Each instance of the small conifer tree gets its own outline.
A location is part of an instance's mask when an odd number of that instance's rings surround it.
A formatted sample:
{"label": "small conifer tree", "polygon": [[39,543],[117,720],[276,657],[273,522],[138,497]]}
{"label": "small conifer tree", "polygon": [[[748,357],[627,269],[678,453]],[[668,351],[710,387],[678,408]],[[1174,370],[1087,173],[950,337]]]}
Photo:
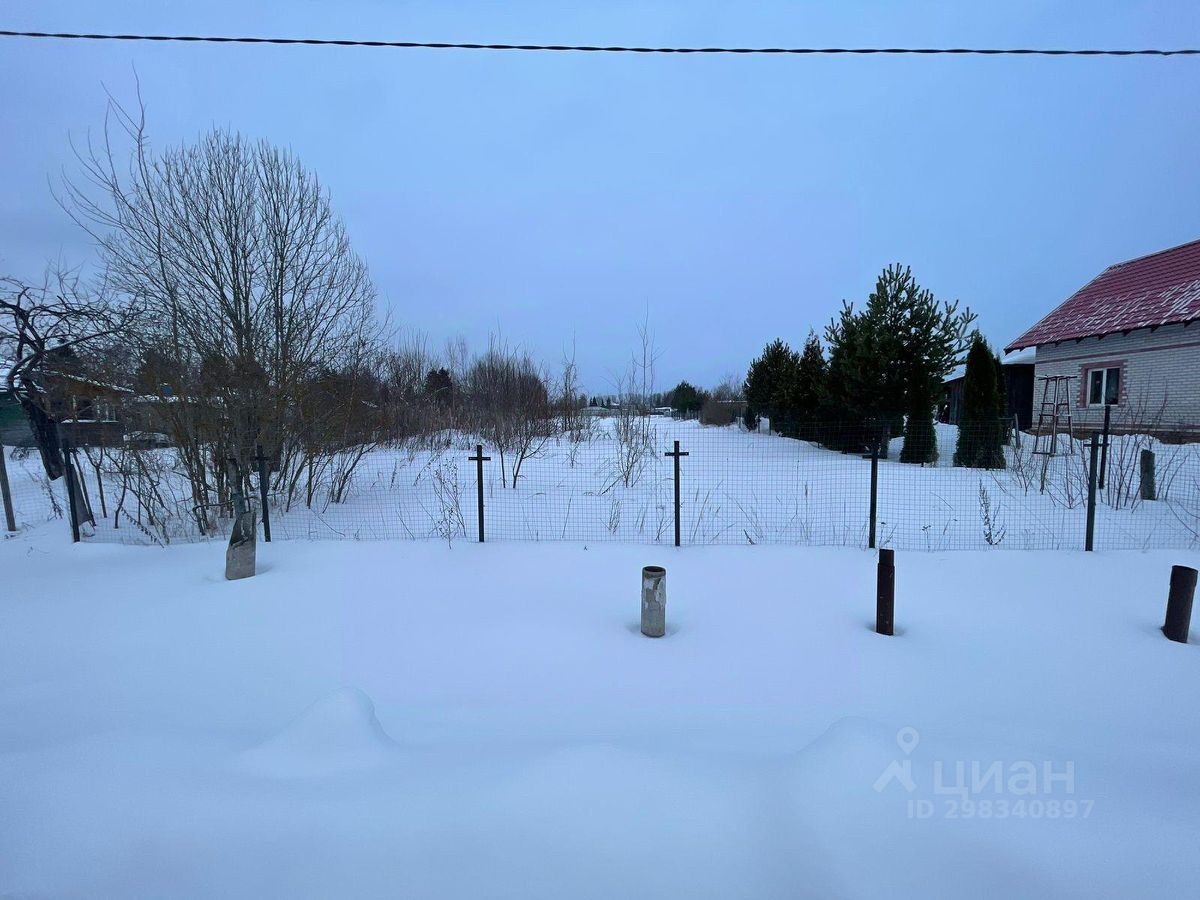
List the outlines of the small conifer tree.
{"label": "small conifer tree", "polygon": [[963,386],[963,401],[959,424],[959,436],[954,459],[955,466],[991,469],[1005,469],[1004,445],[1006,425],[1002,417],[1005,404],[1002,386],[997,383],[999,368],[996,358],[984,338],[976,331],[968,353]]}

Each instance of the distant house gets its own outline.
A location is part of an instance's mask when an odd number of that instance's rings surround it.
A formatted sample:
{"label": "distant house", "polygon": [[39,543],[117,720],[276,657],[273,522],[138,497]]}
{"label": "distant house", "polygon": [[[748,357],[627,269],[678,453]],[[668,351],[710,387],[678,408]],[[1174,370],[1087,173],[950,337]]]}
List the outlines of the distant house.
{"label": "distant house", "polygon": [[[1002,361],[1007,413],[1010,419],[1015,416],[1018,428],[1026,430],[1032,427],[1035,375],[1034,353],[1032,350]],[[962,412],[965,365],[960,365],[949,374],[943,383],[946,402],[943,421],[957,426]]]}
{"label": "distant house", "polygon": [[[15,396],[9,391],[0,379],[0,445],[27,447],[33,446],[33,435],[26,416]],[[0,360],[0,372],[7,371],[5,361]]]}
{"label": "distant house", "polygon": [[[121,443],[125,432],[124,409],[134,391],[121,386],[106,384],[63,371],[40,371],[35,379],[44,399],[47,414],[51,420],[58,423],[60,436],[79,446],[88,445],[116,446]],[[33,447],[36,442],[26,414],[17,399],[0,382],[0,444]],[[6,371],[11,364],[0,360],[0,371]]]}
{"label": "distant house", "polygon": [[45,374],[39,379],[48,402],[48,413],[59,425],[59,435],[77,446],[121,446],[125,432],[124,405],[135,395],[131,389],[116,385],[107,384],[70,374],[56,372]]}
{"label": "distant house", "polygon": [[[1110,266],[1005,348],[1006,352],[1035,348],[1035,376],[1071,376],[1074,426],[1094,429],[1102,423],[1106,404],[1114,407],[1114,421],[1125,427],[1145,426],[1162,432],[1200,430],[1200,327],[1189,328],[1200,316],[1200,240]],[[1034,410],[1041,401],[1041,382],[1035,384]]]}

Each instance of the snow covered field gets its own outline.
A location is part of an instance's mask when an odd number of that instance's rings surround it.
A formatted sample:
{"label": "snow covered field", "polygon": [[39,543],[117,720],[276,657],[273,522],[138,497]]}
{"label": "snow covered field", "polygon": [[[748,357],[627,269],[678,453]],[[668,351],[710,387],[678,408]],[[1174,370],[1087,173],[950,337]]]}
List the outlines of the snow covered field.
{"label": "snow covered field", "polygon": [[[1170,564],[1200,564],[1198,553],[898,553],[896,638],[873,634],[874,555],[843,549],[401,542],[280,542],[260,546],[260,575],[225,583],[219,544],[190,544],[161,549],[65,543],[55,526],[0,542],[0,896],[28,898],[395,897],[482,898],[1191,897],[1200,876],[1200,646],[1172,644],[1160,635]],[[637,634],[639,567],[652,562],[668,567],[668,637],[655,641]]]}
{"label": "snow covered field", "polygon": [[[596,421],[590,439],[580,444],[557,438],[523,465],[516,489],[506,486],[497,449],[485,448],[486,527],[489,540],[666,543],[673,541],[673,462],[662,455],[677,439],[688,456],[681,460],[681,533],[686,544],[772,544],[866,547],[869,521],[870,462],[861,457],[786,438],[654,417],[652,449],[628,484],[618,470],[612,419]],[[1040,489],[1040,458],[1031,456],[1032,438],[1025,435],[1021,449],[1008,448],[1009,469],[992,472],[951,466],[958,428],[938,425],[940,460],[935,468],[898,463],[901,439],[893,439],[891,458],[880,463],[877,532],[880,545],[903,549],[1081,549],[1084,545],[1088,471],[1082,442],[1059,439],[1070,451],[1052,461],[1044,494]],[[286,509],[278,491],[272,503],[272,527],[276,537],[296,539],[474,539],[477,531],[473,439],[458,435],[450,446],[439,451],[376,449],[363,458],[344,502],[332,503],[321,488],[310,507],[300,498]],[[1145,438],[1115,437],[1097,513],[1097,549],[1195,548],[1200,545],[1200,444],[1167,445]],[[105,484],[103,503],[95,469],[81,461],[98,528],[85,530],[89,540],[138,543],[199,541],[186,482],[170,470],[171,451],[155,451],[166,470],[153,490],[166,499],[144,516],[130,495],[124,499],[110,460],[100,467]],[[18,515],[25,522],[43,521],[52,514],[46,490],[36,487],[39,463],[34,456],[9,463],[20,493]],[[1156,451],[1159,500],[1144,503],[1138,496],[1140,447]],[[223,518],[212,535],[221,539],[230,519]]]}

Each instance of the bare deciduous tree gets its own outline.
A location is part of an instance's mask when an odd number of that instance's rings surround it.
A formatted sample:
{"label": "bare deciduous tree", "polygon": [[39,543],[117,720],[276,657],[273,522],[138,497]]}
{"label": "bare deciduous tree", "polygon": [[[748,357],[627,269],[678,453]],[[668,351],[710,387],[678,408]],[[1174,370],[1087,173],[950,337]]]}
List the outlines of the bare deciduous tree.
{"label": "bare deciduous tree", "polygon": [[[530,355],[493,339],[488,351],[473,362],[466,374],[464,388],[468,404],[471,429],[497,450],[500,456],[502,484],[515,488],[525,461],[540,456],[557,430],[546,378]],[[511,461],[511,480],[508,472]]]}
{"label": "bare deciduous tree", "polygon": [[[375,314],[376,295],[364,262],[352,251],[344,226],[332,211],[327,192],[291,152],[218,129],[207,133],[198,142],[151,153],[142,112],[130,113],[114,102],[110,104],[102,144],[78,152],[84,178],[67,182],[62,202],[70,214],[96,240],[114,292],[147,310],[133,347],[142,363],[143,389],[159,398],[159,409],[191,483],[196,509],[208,508],[212,491],[225,500],[225,459],[235,457],[247,468],[259,442],[280,461],[275,484],[295,483],[297,470],[312,473],[361,431],[356,405],[371,402],[372,381],[362,379],[379,349],[383,329]],[[124,159],[113,144],[122,135],[132,148]],[[334,498],[345,493],[335,478]]]}
{"label": "bare deciduous tree", "polygon": [[659,356],[647,319],[638,325],[639,347],[631,356],[627,369],[615,379],[618,407],[613,426],[615,442],[614,455],[611,461],[613,485],[619,483],[627,488],[637,483],[650,459],[654,457],[656,450],[657,431],[650,418],[649,402],[654,390],[656,364]]}

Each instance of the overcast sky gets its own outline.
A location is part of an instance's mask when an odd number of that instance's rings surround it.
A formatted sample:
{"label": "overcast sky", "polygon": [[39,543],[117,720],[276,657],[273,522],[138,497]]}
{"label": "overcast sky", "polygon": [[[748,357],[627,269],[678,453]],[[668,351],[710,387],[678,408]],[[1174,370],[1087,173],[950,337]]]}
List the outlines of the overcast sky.
{"label": "overcast sky", "polygon": [[[155,144],[175,144],[216,125],[291,147],[322,179],[395,320],[440,342],[460,333],[478,348],[495,329],[553,363],[574,340],[587,388],[601,392],[636,341],[636,324],[647,312],[660,349],[659,386],[685,378],[707,385],[737,372],[774,336],[798,344],[849,299],[863,300],[882,266],[903,261],[940,297],[969,303],[992,341],[1006,343],[1110,263],[1200,237],[1200,58],[1148,59],[684,57],[59,42],[0,40],[4,137],[0,144],[0,271],[33,278],[52,257],[86,265],[93,249],[52,200],[49,183],[73,166],[68,141],[102,125],[106,88],[132,101],[136,67]],[[1200,5],[1193,2],[760,2],[353,2],[9,2],[0,7],[5,29],[281,35],[447,41],[765,45],[1200,46]]]}

